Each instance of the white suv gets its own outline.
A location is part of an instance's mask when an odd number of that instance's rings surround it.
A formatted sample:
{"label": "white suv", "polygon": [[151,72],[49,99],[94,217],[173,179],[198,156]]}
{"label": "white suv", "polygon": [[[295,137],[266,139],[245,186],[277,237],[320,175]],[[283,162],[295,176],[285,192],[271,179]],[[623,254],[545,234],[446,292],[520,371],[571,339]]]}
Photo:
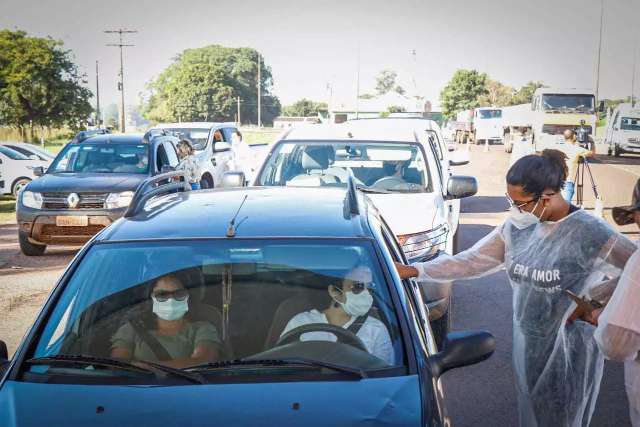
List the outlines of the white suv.
{"label": "white suv", "polygon": [[235,123],[199,122],[186,122],[184,123],[169,123],[156,125],[153,129],[162,129],[172,132],[179,138],[184,138],[188,139],[193,143],[195,150],[195,155],[201,175],[200,184],[203,189],[217,187],[221,181],[223,173],[229,170],[229,162],[232,158],[231,145],[231,135],[238,130]]}
{"label": "white suv", "polygon": [[[379,210],[400,243],[409,262],[432,259],[445,252],[453,253],[454,235],[457,229],[458,214],[453,214],[451,200],[472,196],[477,190],[477,181],[472,177],[450,175],[447,164],[439,156],[438,141],[421,120],[391,120],[385,119],[350,122],[335,126],[311,126],[295,128],[284,134],[272,147],[257,175],[254,186],[346,187],[349,174],[353,173],[358,188],[367,194]],[[423,287],[433,320],[439,320],[433,327],[448,329],[451,283]]]}
{"label": "white suv", "polygon": [[4,145],[0,145],[0,168],[2,174],[4,185],[0,190],[1,194],[12,194],[15,198],[22,189],[34,179],[37,178],[34,172],[34,168],[40,167],[47,168],[51,162],[37,159],[32,159]]}

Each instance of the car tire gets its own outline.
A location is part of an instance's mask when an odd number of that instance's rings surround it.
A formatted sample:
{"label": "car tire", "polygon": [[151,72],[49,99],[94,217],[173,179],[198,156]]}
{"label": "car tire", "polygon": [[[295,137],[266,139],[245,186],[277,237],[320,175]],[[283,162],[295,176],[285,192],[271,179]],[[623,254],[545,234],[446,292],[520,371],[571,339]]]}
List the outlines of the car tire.
{"label": "car tire", "polygon": [[22,253],[27,256],[41,256],[45,251],[47,245],[39,245],[31,243],[28,239],[28,234],[21,232],[19,232],[19,245]]}
{"label": "car tire", "polygon": [[31,179],[24,177],[22,177],[15,180],[12,186],[12,192],[13,196],[17,199],[20,191],[27,185],[31,182]]}
{"label": "car tire", "polygon": [[452,315],[451,310],[452,306],[451,301],[451,297],[449,297],[449,301],[447,309],[443,316],[436,320],[431,322],[431,327],[438,350],[442,350],[442,346],[445,340],[448,333],[451,329],[451,325]]}

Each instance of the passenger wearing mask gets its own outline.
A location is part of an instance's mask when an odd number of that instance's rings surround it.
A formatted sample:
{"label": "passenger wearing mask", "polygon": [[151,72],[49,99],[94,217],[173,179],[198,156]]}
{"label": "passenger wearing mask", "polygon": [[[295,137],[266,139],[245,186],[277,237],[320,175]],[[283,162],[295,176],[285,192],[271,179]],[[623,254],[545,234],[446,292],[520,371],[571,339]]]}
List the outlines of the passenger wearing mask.
{"label": "passenger wearing mask", "polygon": [[[629,259],[611,299],[600,315],[596,315],[598,326],[595,333],[596,342],[603,353],[609,359],[625,363],[625,381],[629,402],[631,423],[635,427],[640,427],[640,250],[637,250]],[[636,184],[630,206],[613,208],[613,219],[620,225],[626,225],[635,222],[640,228],[640,179]]]}
{"label": "passenger wearing mask", "polygon": [[591,157],[595,154],[594,151],[585,149],[578,144],[575,131],[568,129],[564,131],[565,146],[561,149],[567,157],[566,162],[568,171],[565,185],[562,191],[562,195],[565,200],[570,203],[575,193],[575,181],[579,163],[585,158]]}
{"label": "passenger wearing mask", "polygon": [[179,160],[179,164],[177,165],[176,170],[184,171],[188,182],[193,190],[197,190],[200,189],[200,174],[198,164],[194,157],[194,151],[192,143],[188,139],[184,139],[179,142],[177,148]]}
{"label": "passenger wearing mask", "polygon": [[129,321],[119,328],[112,338],[111,356],[115,358],[157,362],[170,367],[183,368],[215,361],[218,357],[218,350],[221,345],[218,333],[212,324],[201,321],[191,322],[188,317],[189,305],[189,294],[179,279],[173,275],[166,275],[156,280],[151,290],[152,313],[147,313],[148,318]]}
{"label": "passenger wearing mask", "polygon": [[568,203],[560,194],[567,175],[564,154],[556,150],[545,150],[540,154],[528,155],[515,162],[506,175],[507,198],[512,206],[507,220],[469,249],[454,256],[437,257],[434,261],[409,265],[396,264],[402,278],[417,277],[418,281],[435,282],[476,278],[498,271],[504,267],[513,290],[513,361],[518,401],[519,422],[521,426],[585,426],[589,424],[598,395],[604,362],[593,338],[594,326],[580,320],[569,324],[567,320],[575,309],[575,304],[563,291],[569,290],[579,295],[590,295],[603,287],[605,274],[617,274],[635,249],[635,245],[600,219]]}
{"label": "passenger wearing mask", "polygon": [[[330,285],[327,289],[332,302],[323,312],[315,309],[295,315],[286,325],[281,336],[300,326],[316,323],[332,324],[352,331],[362,340],[369,353],[385,361],[390,364],[394,364],[394,351],[388,331],[382,322],[369,314],[373,302],[373,298],[369,290],[372,286],[372,274],[369,268],[363,267],[357,267],[347,274],[340,285]],[[301,334],[300,340],[336,341],[336,337],[329,332],[322,332],[318,331]]]}

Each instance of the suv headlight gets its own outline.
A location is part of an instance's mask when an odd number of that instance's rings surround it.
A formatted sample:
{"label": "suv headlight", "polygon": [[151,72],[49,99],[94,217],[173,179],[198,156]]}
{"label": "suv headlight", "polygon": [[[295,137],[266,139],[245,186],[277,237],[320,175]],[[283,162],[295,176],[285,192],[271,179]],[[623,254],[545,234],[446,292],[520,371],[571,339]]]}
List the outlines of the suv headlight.
{"label": "suv headlight", "polygon": [[446,224],[442,224],[434,229],[427,231],[413,234],[399,235],[397,237],[408,260],[411,261],[421,261],[433,258],[441,251],[446,250],[447,238],[449,230]]}
{"label": "suv headlight", "polygon": [[131,202],[134,195],[134,191],[127,191],[119,193],[110,193],[105,201],[105,207],[108,209],[114,209],[127,207]]}
{"label": "suv headlight", "polygon": [[26,191],[23,190],[21,193],[21,197],[22,205],[29,208],[36,209],[41,209],[42,207],[43,201],[41,193]]}

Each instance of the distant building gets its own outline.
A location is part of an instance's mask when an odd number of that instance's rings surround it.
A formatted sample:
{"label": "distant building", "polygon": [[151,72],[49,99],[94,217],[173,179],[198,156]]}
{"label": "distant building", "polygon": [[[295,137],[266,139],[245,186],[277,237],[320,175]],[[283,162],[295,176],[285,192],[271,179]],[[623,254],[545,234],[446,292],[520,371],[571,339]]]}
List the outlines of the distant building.
{"label": "distant building", "polygon": [[428,118],[439,121],[443,116],[437,111],[437,107],[432,106],[431,102],[420,99],[393,94],[388,95],[380,96],[367,99],[359,99],[357,103],[355,101],[337,102],[330,106],[329,116],[327,121],[331,123],[340,123],[358,118],[362,119],[367,118],[392,117],[405,117]]}
{"label": "distant building", "polygon": [[302,124],[316,124],[320,122],[319,117],[299,117],[279,116],[274,119],[273,127],[277,129],[284,129],[296,126]]}

